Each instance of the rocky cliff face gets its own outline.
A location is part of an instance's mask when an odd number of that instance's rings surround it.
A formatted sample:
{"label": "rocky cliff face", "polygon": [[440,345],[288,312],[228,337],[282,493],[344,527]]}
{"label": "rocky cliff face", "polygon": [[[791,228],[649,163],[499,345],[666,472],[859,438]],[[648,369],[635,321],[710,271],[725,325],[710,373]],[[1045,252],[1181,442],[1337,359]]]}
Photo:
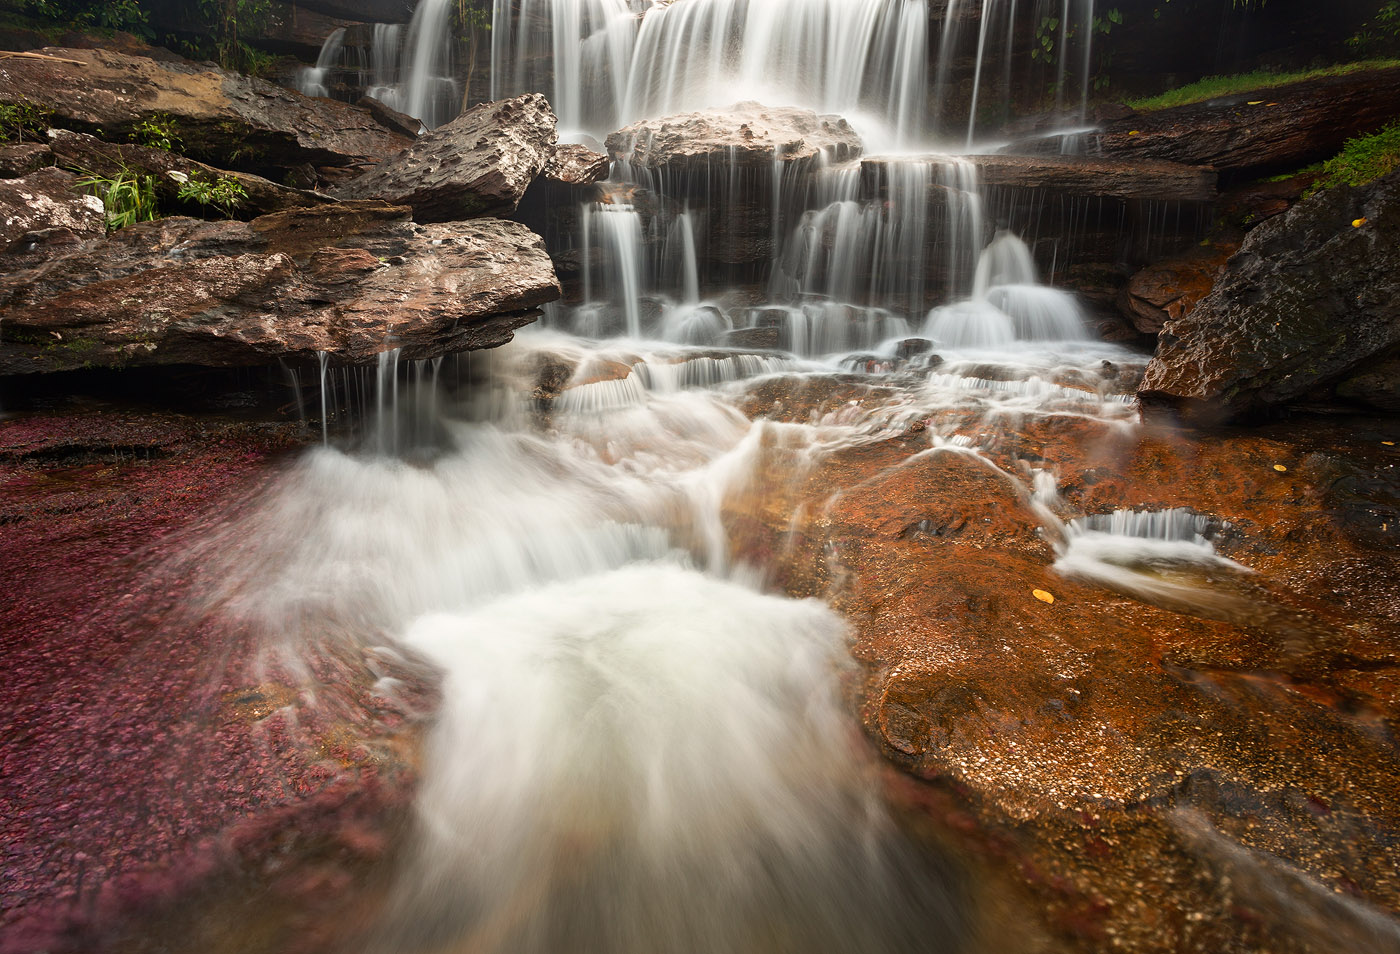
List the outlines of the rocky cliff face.
{"label": "rocky cliff face", "polygon": [[[1362,188],[1336,188],[1319,193],[1253,230],[1226,266],[1212,291],[1188,313],[1164,326],[1157,353],[1148,369],[1140,394],[1146,405],[1172,406],[1193,419],[1208,420],[1235,417],[1307,400],[1357,375],[1367,375],[1400,345],[1400,173],[1394,173]],[[1364,398],[1364,390],[1351,389],[1349,394]]]}

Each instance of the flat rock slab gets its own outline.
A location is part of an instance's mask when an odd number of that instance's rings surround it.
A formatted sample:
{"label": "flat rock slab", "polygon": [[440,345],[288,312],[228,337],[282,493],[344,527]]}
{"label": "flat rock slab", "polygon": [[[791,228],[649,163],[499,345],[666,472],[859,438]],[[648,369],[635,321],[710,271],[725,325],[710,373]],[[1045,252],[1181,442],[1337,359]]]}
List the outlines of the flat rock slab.
{"label": "flat rock slab", "polygon": [[976,169],[981,186],[1044,190],[1072,196],[1101,197],[1128,200],[1138,199],[1213,202],[1217,196],[1215,170],[1163,161],[1132,162],[1081,156],[1028,156],[989,154],[952,157],[945,155],[886,157],[873,156],[862,159],[862,172],[869,180],[888,181],[889,176],[879,177],[875,175],[881,168],[921,160],[938,163],[964,163]]}
{"label": "flat rock slab", "polygon": [[74,241],[80,236],[95,238],[105,234],[105,214],[102,199],[83,193],[77,186],[78,176],[63,170],[51,167],[41,169],[24,177],[15,179],[0,179],[0,251],[6,250],[32,232],[61,230]]}
{"label": "flat rock slab", "polygon": [[1104,157],[1135,160],[1153,159],[1213,167],[1231,173],[1292,170],[1336,154],[1348,138],[1375,131],[1396,116],[1400,95],[1400,67],[1323,78],[1166,109],[1132,114],[1104,125],[1098,144]]}
{"label": "flat rock slab", "polygon": [[122,139],[140,122],[162,113],[176,120],[188,154],[219,166],[260,171],[295,168],[301,166],[353,167],[372,165],[408,146],[409,139],[382,126],[369,112],[332,100],[313,99],[265,81],[225,71],[211,65],[165,62],[110,51],[46,48],[50,58],[13,58],[0,61],[0,103],[27,100],[54,111],[53,124],[88,132],[101,128],[109,138]]}
{"label": "flat rock slab", "polygon": [[1140,395],[1145,404],[1171,405],[1194,419],[1212,422],[1296,401],[1361,370],[1368,361],[1385,358],[1400,342],[1400,173],[1393,173],[1367,187],[1327,189],[1252,230],[1225,267],[1211,292],[1183,317],[1165,324],[1156,354],[1147,371]]}
{"label": "flat rock slab", "polygon": [[541,94],[528,94],[512,99],[480,105],[426,135],[393,158],[341,186],[335,194],[344,199],[379,199],[412,207],[418,222],[440,222],[514,213],[527,188],[555,156],[557,118]]}
{"label": "flat rock slab", "polygon": [[726,109],[712,109],[635,123],[609,135],[605,145],[611,157],[650,169],[674,172],[703,170],[714,164],[769,164],[778,159],[786,163],[813,162],[824,155],[832,162],[850,161],[862,155],[863,143],[845,118],[792,107],[768,107],[755,102],[745,102]]}
{"label": "flat rock slab", "polygon": [[360,202],[273,214],[245,223],[173,218],[132,226],[105,238],[57,246],[42,244],[6,261],[0,271],[0,315],[5,337],[0,373],[52,372],[88,367],[127,367],[178,364],[213,366],[265,365],[284,359],[309,363],[325,352],[337,363],[362,364],[393,348],[415,359],[498,345],[538,315],[538,308],[561,293],[542,240],[520,224],[491,219],[450,226],[415,226],[406,208]]}

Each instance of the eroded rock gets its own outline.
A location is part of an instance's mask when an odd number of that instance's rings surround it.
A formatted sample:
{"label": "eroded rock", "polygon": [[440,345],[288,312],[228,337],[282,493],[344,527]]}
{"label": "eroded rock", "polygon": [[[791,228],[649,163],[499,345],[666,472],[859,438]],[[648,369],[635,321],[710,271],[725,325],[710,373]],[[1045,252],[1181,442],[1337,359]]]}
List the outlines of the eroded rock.
{"label": "eroded rock", "polygon": [[1224,263],[1235,250],[1234,245],[1199,248],[1184,255],[1151,265],[1133,275],[1118,296],[1119,307],[1135,328],[1145,334],[1157,334],[1167,322],[1182,318],[1213,289],[1216,277]]}
{"label": "eroded rock", "polygon": [[775,159],[790,163],[813,162],[823,154],[833,161],[847,161],[859,157],[863,148],[861,141],[845,118],[792,107],[768,107],[755,102],[745,102],[726,109],[714,109],[637,122],[609,135],[605,144],[610,156],[656,171],[695,172],[729,163],[770,165]]}
{"label": "eroded rock", "polygon": [[100,127],[109,138],[123,139],[142,121],[163,113],[174,119],[189,155],[222,167],[278,174],[306,163],[329,170],[363,168],[376,163],[406,147],[410,140],[378,123],[370,113],[332,100],[310,98],[267,82],[206,65],[157,61],[151,58],[101,50],[46,48],[42,59],[10,58],[0,66],[0,102],[27,100],[52,110],[54,124],[90,133]]}
{"label": "eroded rock", "polygon": [[451,227],[414,225],[406,209],[366,201],[264,216],[247,223],[171,218],[129,227],[104,238],[62,247],[43,246],[12,257],[0,280],[0,315],[5,337],[0,373],[31,373],[81,368],[181,364],[220,366],[262,365],[282,358],[313,363],[322,351],[339,363],[362,363],[389,349],[401,348],[404,357],[421,358],[498,345],[539,314],[537,308],[559,296],[559,287],[541,239],[517,223],[486,219]]}
{"label": "eroded rock", "polygon": [[516,98],[480,105],[425,136],[393,158],[340,187],[335,194],[346,199],[376,198],[412,207],[417,222],[439,222],[513,213],[529,185],[555,156],[556,117],[541,94],[527,94]]}
{"label": "eroded rock", "polygon": [[1182,318],[1166,323],[1140,392],[1144,403],[1172,406],[1196,421],[1220,420],[1291,403],[1364,370],[1368,361],[1384,356],[1400,342],[1400,173],[1393,173],[1365,187],[1327,189],[1252,230],[1225,267],[1212,291]]}

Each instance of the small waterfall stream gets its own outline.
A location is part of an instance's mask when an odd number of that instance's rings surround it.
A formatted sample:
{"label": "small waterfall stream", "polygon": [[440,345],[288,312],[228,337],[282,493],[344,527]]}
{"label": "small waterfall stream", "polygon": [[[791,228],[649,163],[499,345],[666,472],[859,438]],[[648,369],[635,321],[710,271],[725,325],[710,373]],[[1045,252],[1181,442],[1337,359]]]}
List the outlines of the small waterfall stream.
{"label": "small waterfall stream", "polygon": [[[450,394],[432,366],[409,388],[393,354],[381,363],[369,439],[358,453],[327,446],[309,453],[240,532],[258,551],[224,570],[223,599],[290,656],[327,635],[374,652],[412,654],[439,671],[444,702],[425,743],[414,834],[365,945],[370,951],[655,952],[949,952],[967,949],[975,915],[955,865],[907,839],[880,798],[874,761],[849,715],[847,624],[821,601],[789,599],[777,584],[781,556],[745,550],[730,514],[806,493],[806,477],[835,454],[921,432],[903,468],[949,453],[974,459],[1008,483],[1056,543],[1056,570],[1147,601],[1210,603],[1210,581],[1166,573],[1190,566],[1245,572],[1214,552],[1192,514],[1064,514],[1052,472],[1037,461],[997,462],[1005,433],[1023,419],[1086,419],[1110,431],[1136,428],[1136,410],[1118,376],[1145,359],[1095,339],[1074,296],[1041,283],[1029,246],[991,221],[972,163],[928,150],[938,140],[974,147],[986,80],[1008,66],[1017,0],[982,0],[970,115],[964,128],[942,109],[950,59],[968,25],[951,3],[940,40],[931,40],[925,0],[684,0],[647,7],[628,0],[497,0],[491,36],[493,98],[537,88],[549,93],[566,137],[603,136],[627,121],[756,98],[843,114],[883,156],[872,165],[823,159],[810,175],[716,160],[705,196],[624,160],[599,199],[583,202],[569,244],[583,259],[573,298],[486,361],[485,383]],[[384,31],[397,66],[375,66],[378,97],[434,126],[450,117],[444,2],[424,0],[405,36]],[[706,263],[710,219],[763,187],[772,195],[757,231],[767,234],[768,263],[746,287],[725,287]],[[771,419],[747,409],[766,391],[815,382],[854,387],[865,397]],[[1059,38],[1060,105],[1068,110],[1070,24],[1088,36],[1093,2],[1064,0]],[[859,487],[830,486],[811,501],[823,507]],[[337,405],[333,377],[322,371],[322,408]],[[541,368],[562,368],[559,385],[543,386]]]}

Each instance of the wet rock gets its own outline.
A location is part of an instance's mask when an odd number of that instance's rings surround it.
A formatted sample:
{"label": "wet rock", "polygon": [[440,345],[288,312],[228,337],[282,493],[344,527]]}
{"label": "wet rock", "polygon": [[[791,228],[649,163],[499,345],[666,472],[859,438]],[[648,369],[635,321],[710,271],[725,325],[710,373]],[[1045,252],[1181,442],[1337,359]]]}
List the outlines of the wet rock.
{"label": "wet rock", "polygon": [[310,98],[267,82],[206,65],[161,61],[109,51],[45,48],[46,59],[10,58],[0,70],[0,103],[25,99],[53,110],[53,124],[91,133],[100,127],[109,138],[122,140],[142,121],[164,113],[176,121],[188,155],[221,167],[260,172],[280,179],[283,172],[307,163],[329,170],[368,167],[408,146],[410,140],[380,124],[371,114],[340,102]]}
{"label": "wet rock", "polygon": [[1347,139],[1374,131],[1395,117],[1395,102],[1400,99],[1400,66],[1388,69],[1357,72],[1223,97],[1206,102],[1130,115],[1105,124],[1098,143],[1103,156],[1127,160],[1152,159],[1211,166],[1228,175],[1295,169],[1336,154]]}
{"label": "wet rock", "polygon": [[1224,263],[1235,251],[1237,246],[1225,245],[1194,249],[1189,253],[1147,267],[1134,274],[1118,295],[1118,304],[1122,312],[1140,333],[1156,335],[1167,322],[1182,318],[1214,287],[1215,279]]}
{"label": "wet rock", "polygon": [[[1125,161],[1084,156],[1029,156],[990,154],[963,157],[959,160],[976,166],[982,187],[1049,191],[1056,194],[1129,200],[1167,200],[1185,202],[1212,202],[1216,197],[1216,173],[1212,169],[1166,161]],[[868,157],[862,161],[862,174],[873,179],[878,173],[877,167],[888,165],[892,160],[882,157]]]}
{"label": "wet rock", "polygon": [[589,185],[607,179],[612,163],[607,156],[577,144],[562,144],[557,146],[541,173],[545,179],[567,186]]}
{"label": "wet rock", "polygon": [[1140,393],[1145,404],[1171,406],[1196,421],[1220,420],[1287,404],[1365,370],[1368,362],[1385,356],[1400,343],[1400,172],[1363,187],[1325,190],[1253,230],[1225,267],[1212,292],[1183,317],[1166,324]]}
{"label": "wet rock", "polygon": [[527,94],[516,98],[480,105],[424,136],[397,156],[341,186],[334,194],[347,199],[376,198],[413,207],[417,222],[441,222],[513,213],[531,182],[542,173],[555,154],[556,118],[544,97],[538,94]]}
{"label": "wet rock", "polygon": [[48,230],[60,230],[73,237],[93,237],[103,235],[106,229],[104,207],[101,199],[86,194],[77,186],[78,176],[57,168],[43,168],[22,178],[0,180],[0,251],[11,248],[30,233]]}
{"label": "wet rock", "polygon": [[768,350],[779,350],[781,346],[781,329],[774,326],[737,329],[724,333],[723,342],[724,346],[745,349]]}
{"label": "wet rock", "polygon": [[1392,414],[1400,414],[1400,355],[1392,355],[1370,364],[1365,370],[1342,381],[1336,388],[1337,397],[1365,405]]}
{"label": "wet rock", "polygon": [[489,219],[451,227],[414,225],[405,208],[359,202],[266,215],[247,223],[171,218],[129,227],[106,237],[57,248],[42,247],[9,258],[0,281],[0,316],[6,335],[0,370],[6,373],[50,372],[76,368],[184,364],[215,366],[261,365],[281,359],[314,362],[322,351],[339,363],[362,363],[391,348],[401,348],[405,357],[421,358],[502,344],[560,290],[540,239],[519,224]]}
{"label": "wet rock", "polygon": [[181,186],[192,177],[212,183],[223,177],[235,179],[247,194],[233,211],[234,216],[245,218],[296,208],[314,207],[334,202],[332,198],[307,190],[290,188],[249,173],[224,170],[186,158],[171,151],[132,144],[109,143],[87,134],[54,128],[49,133],[49,145],[59,165],[99,176],[114,177],[124,171],[151,176],[155,186],[159,209],[166,211],[183,207],[189,212],[222,215],[221,211],[214,209],[202,210],[195,204],[182,202],[178,197]]}
{"label": "wet rock", "polygon": [[40,169],[54,164],[54,158],[48,147],[42,143],[16,143],[0,146],[0,179],[9,178],[20,178]]}
{"label": "wet rock", "polygon": [[858,158],[864,146],[846,119],[791,107],[767,107],[755,102],[745,102],[726,109],[714,109],[637,122],[609,135],[605,144],[610,156],[661,173],[701,173],[730,164],[770,168],[775,159],[790,163],[814,163],[822,154],[837,162]]}

